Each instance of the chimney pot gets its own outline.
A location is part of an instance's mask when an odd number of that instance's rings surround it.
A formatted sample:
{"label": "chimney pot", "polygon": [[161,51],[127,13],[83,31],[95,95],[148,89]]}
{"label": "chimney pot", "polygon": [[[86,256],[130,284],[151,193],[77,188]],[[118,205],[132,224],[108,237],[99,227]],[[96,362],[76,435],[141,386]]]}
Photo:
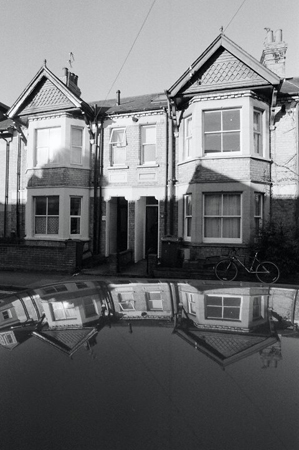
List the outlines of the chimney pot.
{"label": "chimney pot", "polygon": [[275,36],[275,42],[282,42],[282,29],[278,29],[277,31],[276,29]]}
{"label": "chimney pot", "polygon": [[117,90],[116,93],[116,105],[120,105],[120,92],[121,94],[120,90]]}

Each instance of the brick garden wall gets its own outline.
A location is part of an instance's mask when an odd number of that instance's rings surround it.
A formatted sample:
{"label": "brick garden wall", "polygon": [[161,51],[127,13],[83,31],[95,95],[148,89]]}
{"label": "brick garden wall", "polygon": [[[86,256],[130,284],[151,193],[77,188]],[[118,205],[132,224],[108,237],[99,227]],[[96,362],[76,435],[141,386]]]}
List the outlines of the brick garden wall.
{"label": "brick garden wall", "polygon": [[81,267],[82,255],[83,248],[81,248],[80,242],[72,241],[71,240],[62,242],[25,241],[24,244],[0,244],[0,270],[19,270],[45,272],[58,272],[71,273]]}

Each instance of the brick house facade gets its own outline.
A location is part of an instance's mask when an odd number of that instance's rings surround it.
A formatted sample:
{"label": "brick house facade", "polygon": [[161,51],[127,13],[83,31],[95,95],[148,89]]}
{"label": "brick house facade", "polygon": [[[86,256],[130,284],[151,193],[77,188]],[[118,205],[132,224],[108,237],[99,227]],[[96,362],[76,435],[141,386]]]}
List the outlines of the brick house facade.
{"label": "brick house facade", "polygon": [[[180,78],[164,93],[123,98],[117,90],[116,99],[87,104],[82,100],[77,76],[67,70],[62,78],[58,78],[44,65],[10,108],[0,104],[0,236],[3,242],[15,237],[22,241],[15,246],[0,249],[9,261],[16,259],[16,267],[20,267],[20,245],[23,255],[27,252],[26,267],[35,267],[38,259],[40,270],[49,268],[46,255],[51,255],[51,269],[74,271],[83,252],[112,258],[118,271],[122,263],[143,260],[150,252],[164,258],[163,242],[171,240],[182,248],[184,259],[196,259],[219,254],[225,248],[232,246],[246,247],[254,242],[262,225],[271,219],[295,232],[298,220],[298,119],[299,79],[284,79],[286,46],[279,29],[275,36],[270,29],[267,35],[260,63],[221,33]],[[63,249],[71,262],[67,265]],[[3,257],[1,267],[6,268]]]}

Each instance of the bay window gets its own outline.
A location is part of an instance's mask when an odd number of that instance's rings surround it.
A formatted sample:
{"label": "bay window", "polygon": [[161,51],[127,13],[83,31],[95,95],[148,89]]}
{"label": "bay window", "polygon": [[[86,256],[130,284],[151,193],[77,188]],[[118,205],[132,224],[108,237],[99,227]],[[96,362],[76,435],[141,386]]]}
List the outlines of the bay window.
{"label": "bay window", "polygon": [[221,320],[239,321],[241,316],[241,297],[227,296],[209,295],[205,295],[205,313],[206,319]]}
{"label": "bay window", "polygon": [[52,128],[48,128],[36,129],[36,137],[35,160],[35,164],[38,166],[56,163],[60,162],[59,161],[59,153],[61,145],[61,127],[54,127]]}
{"label": "bay window", "polygon": [[241,242],[241,194],[237,193],[210,193],[204,195],[204,242]]}
{"label": "bay window", "polygon": [[58,235],[59,231],[59,196],[39,196],[35,198],[35,226],[34,230],[35,234],[46,235]]}
{"label": "bay window", "polygon": [[126,163],[126,129],[124,128],[115,128],[111,130],[110,140],[109,142],[111,149],[111,165],[114,166],[121,165],[125,165]]}
{"label": "bay window", "polygon": [[141,129],[141,164],[145,164],[156,163],[156,126],[154,125],[151,125],[147,126],[142,126]]}
{"label": "bay window", "polygon": [[238,152],[241,150],[240,143],[240,109],[228,109],[226,110],[222,110],[204,111],[203,114],[204,147],[204,154],[213,153],[217,153]]}

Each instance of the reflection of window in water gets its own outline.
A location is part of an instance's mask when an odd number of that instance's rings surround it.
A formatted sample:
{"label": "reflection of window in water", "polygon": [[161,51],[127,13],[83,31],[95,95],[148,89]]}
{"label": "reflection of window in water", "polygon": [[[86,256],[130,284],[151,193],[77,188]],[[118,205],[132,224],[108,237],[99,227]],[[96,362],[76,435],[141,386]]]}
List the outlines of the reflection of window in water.
{"label": "reflection of window in water", "polygon": [[188,313],[193,314],[191,315],[196,315],[196,294],[188,292],[185,293],[185,294],[188,307]]}
{"label": "reflection of window in water", "polygon": [[118,294],[119,302],[120,307],[122,311],[135,310],[134,301],[134,297],[133,292],[124,292]]}
{"label": "reflection of window in water", "polygon": [[84,309],[86,318],[96,316],[97,314],[96,308],[94,302],[92,298],[85,298],[84,301],[83,306],[84,304]]}
{"label": "reflection of window in water", "polygon": [[2,311],[2,315],[4,320],[7,320],[11,318],[12,317],[11,312],[9,309],[7,310]]}
{"label": "reflection of window in water", "polygon": [[13,334],[13,332],[9,332],[1,334],[0,335],[0,344],[5,345],[13,344],[17,342]]}
{"label": "reflection of window in water", "polygon": [[71,319],[76,318],[75,309],[73,304],[66,302],[56,302],[51,304],[53,312],[54,320],[60,320]]}
{"label": "reflection of window in water", "polygon": [[228,296],[206,295],[205,298],[205,309],[206,319],[215,319],[222,320],[220,319],[229,320],[240,320],[241,302],[241,297]]}
{"label": "reflection of window in water", "polygon": [[257,320],[261,318],[262,318],[261,309],[261,300],[262,300],[261,296],[258,296],[253,298],[253,320]]}
{"label": "reflection of window in water", "polygon": [[163,305],[160,291],[153,291],[147,293],[147,300],[148,310],[163,310]]}

